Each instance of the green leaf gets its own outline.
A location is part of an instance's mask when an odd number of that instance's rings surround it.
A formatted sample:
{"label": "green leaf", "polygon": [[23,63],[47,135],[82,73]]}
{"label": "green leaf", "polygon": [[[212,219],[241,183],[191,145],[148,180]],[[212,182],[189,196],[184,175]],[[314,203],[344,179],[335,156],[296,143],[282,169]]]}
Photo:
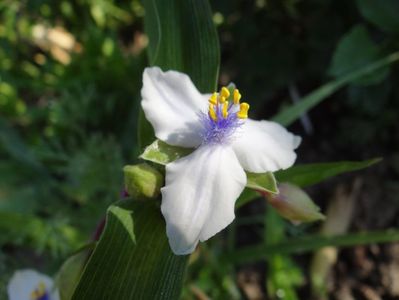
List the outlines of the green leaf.
{"label": "green leaf", "polygon": [[246,172],[247,176],[247,187],[257,190],[270,193],[276,194],[279,192],[277,186],[276,180],[273,174],[274,173],[269,172],[265,173],[254,173]]}
{"label": "green leaf", "polygon": [[[267,257],[267,273],[266,280],[268,295],[272,300],[276,295],[284,293],[284,299],[291,300],[299,299],[296,293],[296,289],[303,281],[303,275],[300,269],[291,258],[290,256],[278,254],[276,253]],[[267,209],[264,219],[265,228],[264,231],[264,241],[265,245],[273,246],[285,240],[285,231],[284,233],[285,224],[279,215],[272,209]]]}
{"label": "green leaf", "polygon": [[327,163],[322,163],[301,165],[297,165],[290,168],[286,170],[277,171],[275,175],[278,182],[288,182],[296,185],[302,187],[304,187],[315,184],[334,176],[344,173],[358,170],[366,168],[371,166],[381,161],[381,158],[376,158],[374,159],[358,162],[350,161],[346,161]]}
{"label": "green leaf", "polygon": [[399,8],[399,1],[395,0],[385,0],[381,1],[373,0],[357,0],[357,4],[361,13],[365,19],[376,25],[382,29],[388,31],[399,32],[399,20],[398,16]]}
{"label": "green leaf", "polygon": [[159,140],[155,140],[152,144],[149,145],[139,157],[142,159],[153,162],[158,164],[165,165],[175,160],[185,156],[189,154],[194,151],[194,149],[186,148],[175,146],[173,146]]}
{"label": "green leaf", "polygon": [[147,146],[151,144],[155,138],[155,134],[152,126],[148,120],[145,117],[143,110],[140,108],[139,116],[138,121],[138,139],[139,149],[142,151]]}
{"label": "green leaf", "polygon": [[289,125],[299,118],[303,114],[311,109],[322,101],[345,85],[365,76],[369,75],[378,70],[399,60],[399,52],[395,52],[379,60],[369,64],[363,67],[326,84],[320,87],[301,99],[301,101],[278,113],[272,120],[285,126]]}
{"label": "green leaf", "polygon": [[[340,77],[375,61],[381,58],[379,47],[371,40],[365,27],[361,25],[357,25],[341,38],[335,51],[333,57],[329,70],[329,74],[335,77]],[[389,71],[389,66],[386,66],[365,77],[361,77],[353,82],[355,84],[361,84],[365,85],[378,83],[385,79]]]}
{"label": "green leaf", "polygon": [[399,230],[391,229],[388,230],[353,233],[342,235],[329,236],[317,235],[307,235],[302,237],[289,239],[272,245],[264,245],[248,246],[232,252],[223,254],[222,260],[227,263],[240,263],[256,261],[277,254],[300,254],[329,246],[342,247],[349,247],[359,245],[394,242],[399,241]]}
{"label": "green leaf", "polygon": [[72,296],[80,277],[86,262],[92,250],[94,249],[95,243],[90,243],[71,256],[64,262],[59,271],[57,275],[55,280],[57,286],[59,290],[61,300],[70,300]]}
{"label": "green leaf", "polygon": [[72,299],[83,299],[87,300],[94,299],[122,299],[126,300],[147,299],[178,299],[181,291],[188,256],[176,256],[171,252],[165,232],[165,224],[155,201],[139,202],[131,200],[124,200],[109,207],[105,229],[95,249],[86,266]]}
{"label": "green leaf", "polygon": [[[212,14],[208,0],[191,0],[183,1],[173,0],[169,1],[155,0],[144,0],[143,2],[146,13],[144,20],[146,33],[149,38],[149,45],[147,49],[149,60],[151,66],[158,66],[164,70],[176,70],[188,74],[195,85],[202,92],[211,92],[216,90],[220,59],[219,43],[217,33],[212,18]],[[153,141],[155,137],[151,124],[146,120],[142,109],[140,109],[139,126],[138,130],[139,144],[142,149]]]}
{"label": "green leaf", "polygon": [[247,188],[245,188],[236,202],[235,207],[237,209],[241,207],[247,203],[257,198],[262,197],[260,193],[259,193],[254,190]]}
{"label": "green leaf", "polygon": [[181,1],[177,0],[166,1],[160,0],[146,0],[143,1],[146,12],[145,23],[145,30],[149,38],[149,45],[148,54],[151,65],[159,66],[164,70],[170,69],[180,71],[188,74],[198,89],[202,92],[211,92],[216,90],[220,59],[220,55],[219,44],[216,30],[213,23],[211,9],[208,1],[190,0]]}

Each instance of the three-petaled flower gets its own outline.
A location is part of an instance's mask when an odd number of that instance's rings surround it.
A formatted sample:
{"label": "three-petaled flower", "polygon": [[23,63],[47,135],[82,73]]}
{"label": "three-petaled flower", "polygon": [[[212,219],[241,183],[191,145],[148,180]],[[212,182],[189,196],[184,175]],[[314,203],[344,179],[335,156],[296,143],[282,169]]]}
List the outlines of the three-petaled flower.
{"label": "three-petaled flower", "polygon": [[16,271],[10,280],[7,288],[9,300],[60,300],[58,289],[54,289],[54,283],[52,279],[46,275],[40,273],[34,270],[27,269],[25,270],[20,270]]}
{"label": "three-petaled flower", "polygon": [[235,202],[245,187],[247,180],[245,170],[254,173],[272,172],[292,166],[296,158],[294,150],[298,147],[301,138],[290,133],[283,127],[273,122],[252,120],[247,118],[249,104],[240,102],[241,95],[238,90],[230,91],[224,86],[219,93],[209,94],[201,94],[196,88],[187,75],[176,71],[163,72],[158,67],[146,68],[143,75],[142,106],[146,117],[153,126],[157,138],[171,145],[192,148],[196,148],[194,152],[167,165],[166,170],[165,186],[161,189],[162,195],[161,210],[165,218],[170,246],[175,254],[182,255],[192,253],[199,241],[205,241],[229,225],[235,219],[234,208]]}

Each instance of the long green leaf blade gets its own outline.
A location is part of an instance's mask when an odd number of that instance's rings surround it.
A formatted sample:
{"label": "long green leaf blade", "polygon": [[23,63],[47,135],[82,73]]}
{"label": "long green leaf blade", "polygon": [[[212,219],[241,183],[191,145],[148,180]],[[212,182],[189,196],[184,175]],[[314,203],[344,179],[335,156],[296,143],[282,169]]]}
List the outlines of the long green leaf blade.
{"label": "long green leaf blade", "polygon": [[215,90],[216,86],[219,68],[220,56],[219,44],[216,30],[211,17],[211,10],[208,1],[188,0],[182,1],[174,0],[170,1],[156,0],[145,0],[144,5],[146,10],[145,29],[150,41],[149,53],[150,64],[158,66],[165,70],[171,69],[183,72],[188,74],[198,89],[202,92],[211,92]]}
{"label": "long green leaf blade", "polygon": [[278,171],[274,173],[278,182],[289,182],[301,187],[309,186],[320,182],[337,175],[344,173],[358,170],[366,168],[371,166],[381,161],[381,158],[376,158],[374,159],[359,162],[353,161],[346,161],[327,163],[308,164],[302,165],[297,165],[285,170]]}
{"label": "long green leaf blade", "polygon": [[370,74],[399,60],[399,52],[395,52],[378,61],[372,63],[358,70],[352,72],[336,80],[330,82],[320,87],[306,96],[299,102],[277,114],[272,120],[285,126],[289,125],[299,118],[303,114],[311,109],[332,94],[345,85],[355,80]]}
{"label": "long green leaf blade", "polygon": [[124,200],[110,207],[107,214],[107,223],[101,238],[87,264],[72,299],[122,299],[126,300],[147,299],[178,299],[182,286],[183,278],[187,260],[187,256],[176,256],[171,252],[165,232],[165,223],[155,202],[141,202],[130,200]]}
{"label": "long green leaf blade", "polygon": [[376,243],[386,243],[399,241],[399,230],[393,229],[382,231],[374,231],[345,234],[345,235],[328,236],[318,235],[309,235],[302,237],[288,240],[269,246],[264,245],[250,246],[240,249],[230,253],[225,253],[223,259],[227,262],[232,263],[239,263],[250,262],[269,257],[270,255],[281,254],[300,254],[328,246],[343,247],[348,247]]}

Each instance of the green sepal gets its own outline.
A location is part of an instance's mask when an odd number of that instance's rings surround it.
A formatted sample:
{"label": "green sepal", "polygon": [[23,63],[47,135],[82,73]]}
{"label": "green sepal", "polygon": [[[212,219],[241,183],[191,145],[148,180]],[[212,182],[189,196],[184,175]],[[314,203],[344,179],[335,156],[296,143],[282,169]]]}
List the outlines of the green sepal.
{"label": "green sepal", "polygon": [[170,145],[164,142],[159,140],[155,140],[155,141],[145,148],[144,152],[138,157],[140,158],[161,165],[165,165],[187,155],[188,155],[194,151],[194,149],[175,146]]}

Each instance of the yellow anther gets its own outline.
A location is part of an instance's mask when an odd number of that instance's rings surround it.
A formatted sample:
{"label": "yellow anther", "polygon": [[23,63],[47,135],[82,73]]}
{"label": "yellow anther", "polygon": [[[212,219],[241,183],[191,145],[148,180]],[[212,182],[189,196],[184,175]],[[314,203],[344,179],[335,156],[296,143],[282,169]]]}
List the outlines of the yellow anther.
{"label": "yellow anther", "polygon": [[234,104],[238,104],[240,103],[241,95],[238,89],[234,89],[233,96]]}
{"label": "yellow anther", "polygon": [[46,293],[46,287],[44,283],[42,282],[40,282],[37,288],[32,292],[30,296],[31,300],[37,300],[43,297]]}
{"label": "yellow anther", "polygon": [[237,117],[241,119],[244,119],[248,117],[248,113],[249,107],[250,107],[248,103],[243,102],[243,103],[240,104],[240,109],[238,113],[237,112]]}
{"label": "yellow anther", "polygon": [[214,105],[217,105],[217,97],[218,95],[215,91],[215,94],[214,92],[210,98],[209,97],[209,102]]}
{"label": "yellow anther", "polygon": [[223,104],[224,103],[226,102],[226,98],[224,96],[220,96],[219,99],[219,103]]}
{"label": "yellow anther", "polygon": [[230,92],[229,91],[226,87],[222,87],[221,91],[220,92],[221,97],[224,97],[226,99],[230,96]]}
{"label": "yellow anther", "polygon": [[217,121],[217,116],[215,110],[215,106],[213,104],[209,104],[209,116],[211,117],[213,121]]}
{"label": "yellow anther", "polygon": [[226,119],[228,115],[228,106],[229,102],[227,101],[226,100],[223,104],[222,113],[224,119]]}

